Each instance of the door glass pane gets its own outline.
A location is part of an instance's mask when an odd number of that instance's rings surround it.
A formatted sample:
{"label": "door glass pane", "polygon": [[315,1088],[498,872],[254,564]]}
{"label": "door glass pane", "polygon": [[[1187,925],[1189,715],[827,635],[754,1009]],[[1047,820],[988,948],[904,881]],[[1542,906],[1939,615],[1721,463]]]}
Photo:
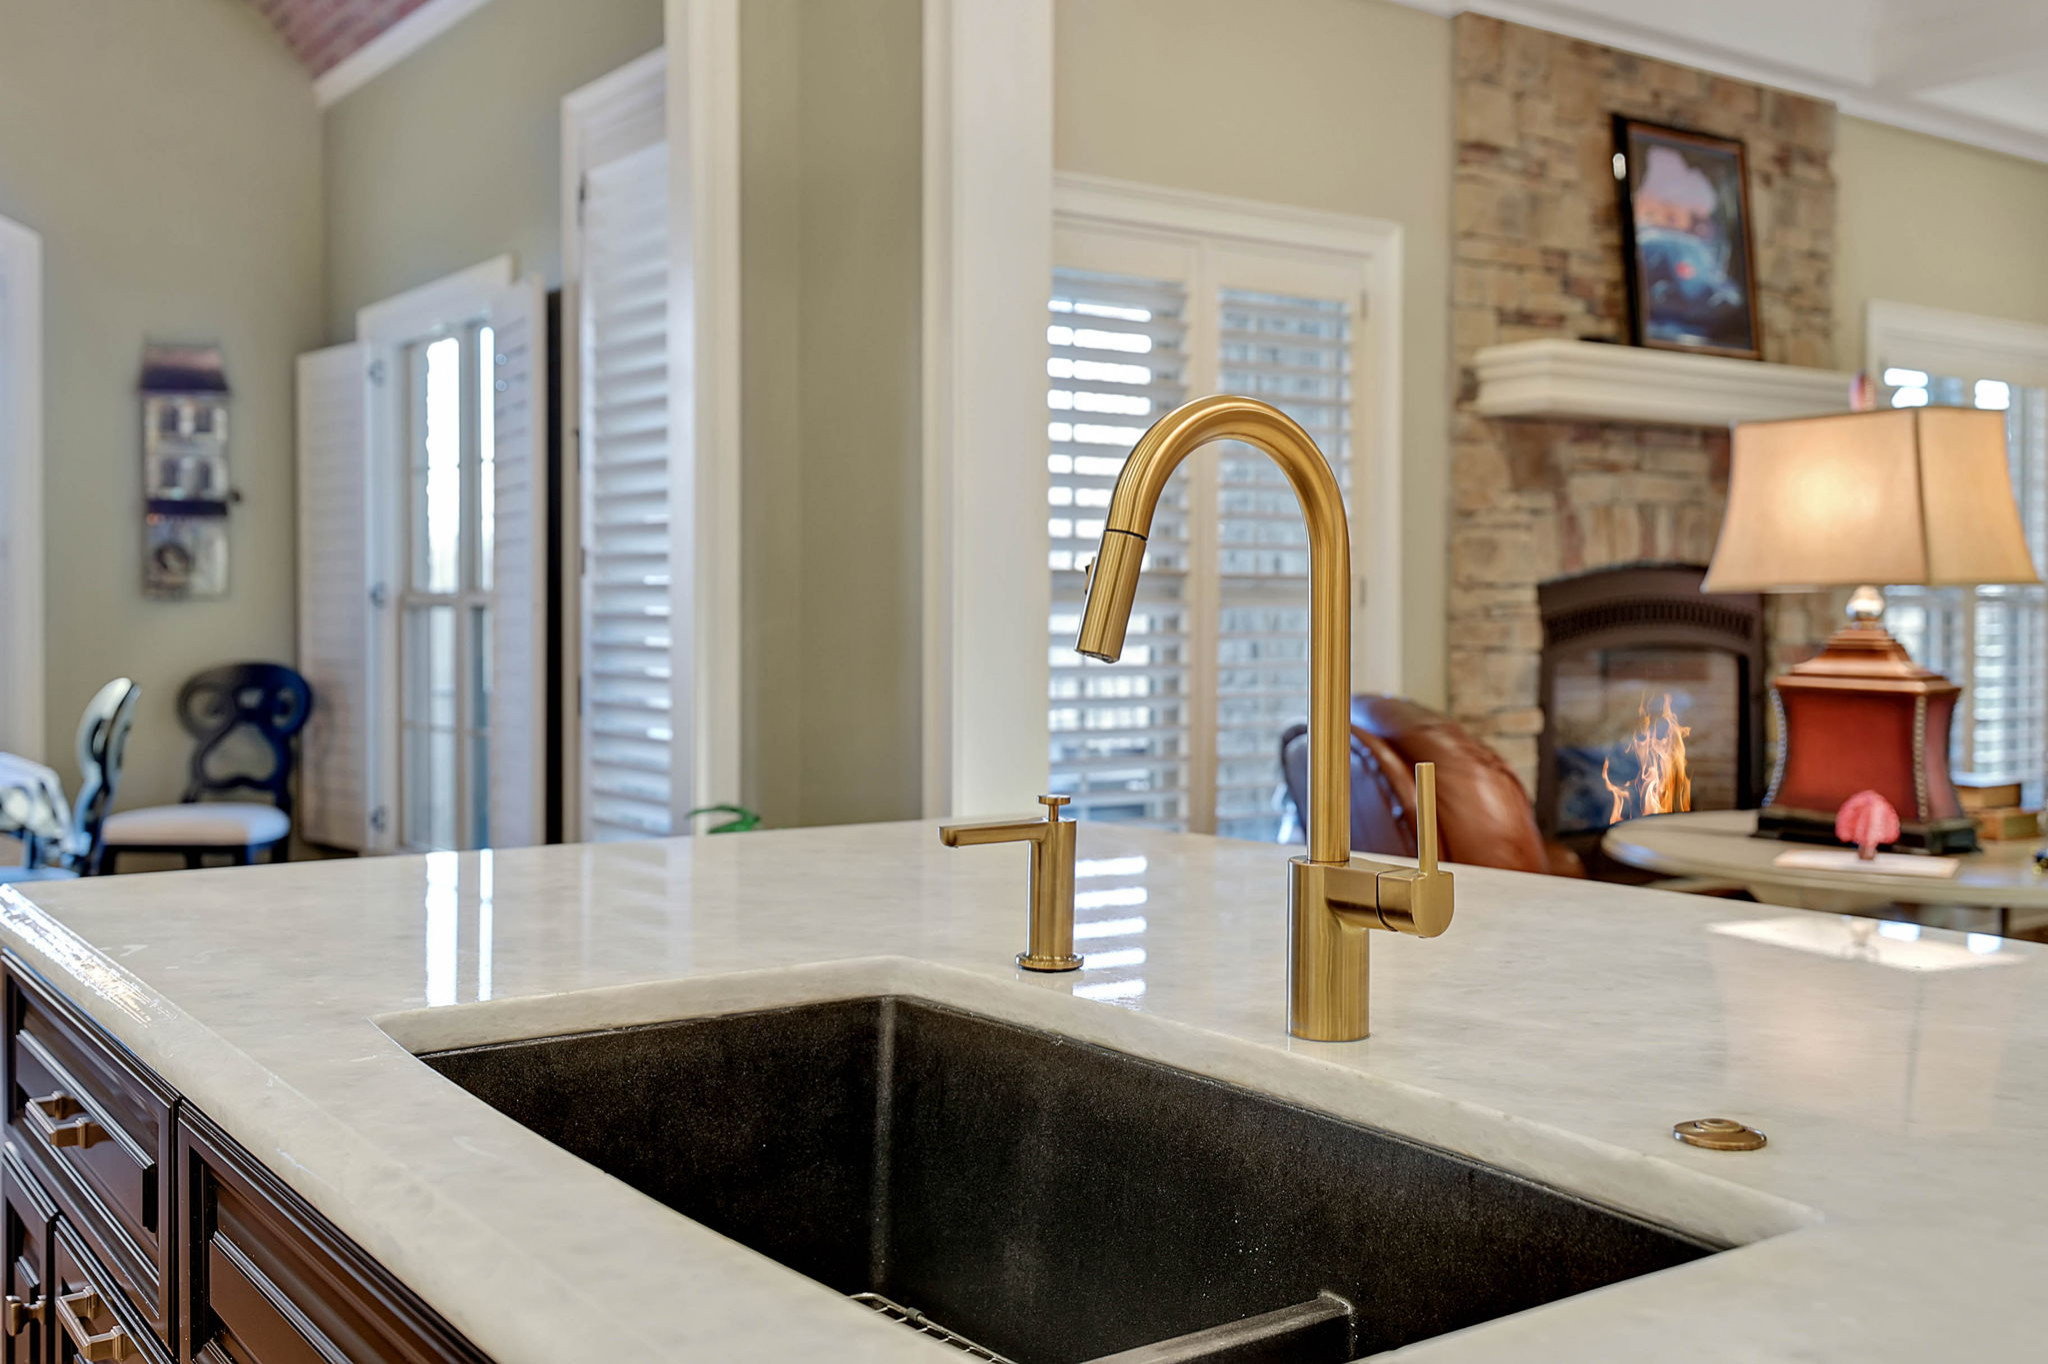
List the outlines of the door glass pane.
{"label": "door glass pane", "polygon": [[480,588],[488,590],[493,584],[495,470],[494,461],[495,442],[494,413],[498,381],[493,328],[484,325],[478,332],[479,375],[477,420],[478,438],[478,525],[475,579]]}
{"label": "door glass pane", "polygon": [[414,447],[414,586],[422,591],[451,592],[460,589],[459,545],[462,516],[461,343],[451,336],[424,345],[415,369],[420,387],[416,398],[422,426]]}

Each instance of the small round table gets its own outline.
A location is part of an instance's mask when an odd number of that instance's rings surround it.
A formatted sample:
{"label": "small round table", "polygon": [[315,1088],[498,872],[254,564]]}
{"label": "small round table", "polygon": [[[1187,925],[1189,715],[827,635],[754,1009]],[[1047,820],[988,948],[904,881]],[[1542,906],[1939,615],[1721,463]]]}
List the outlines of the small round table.
{"label": "small round table", "polygon": [[1962,913],[1946,915],[1911,914],[1911,918],[1943,926],[2031,936],[2048,922],[2048,877],[2035,869],[2032,855],[2043,840],[1986,841],[1981,852],[1960,856],[1956,874],[1948,878],[1780,867],[1773,860],[1787,849],[1811,845],[1754,837],[1755,811],[1713,811],[1643,817],[1612,826],[1602,838],[1602,851],[1626,865],[1676,878],[1695,878],[1741,885],[1761,902],[1829,912],[1869,914],[1895,907],[1948,907]]}

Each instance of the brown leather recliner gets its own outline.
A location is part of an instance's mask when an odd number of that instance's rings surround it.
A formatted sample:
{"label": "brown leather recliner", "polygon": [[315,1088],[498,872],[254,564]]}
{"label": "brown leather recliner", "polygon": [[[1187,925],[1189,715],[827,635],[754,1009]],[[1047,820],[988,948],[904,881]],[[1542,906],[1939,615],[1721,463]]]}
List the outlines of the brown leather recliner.
{"label": "brown leather recliner", "polygon": [[[1544,840],[1535,822],[1530,799],[1515,774],[1491,748],[1477,740],[1449,717],[1406,699],[1366,693],[1352,698],[1352,847],[1359,853],[1412,856],[1416,853],[1413,765],[1425,761],[1436,762],[1440,851],[1443,860],[1512,870],[1582,877],[1586,873],[1577,855],[1561,844]],[[1307,779],[1306,725],[1295,725],[1282,737],[1281,756],[1286,789],[1298,813],[1305,806]]]}

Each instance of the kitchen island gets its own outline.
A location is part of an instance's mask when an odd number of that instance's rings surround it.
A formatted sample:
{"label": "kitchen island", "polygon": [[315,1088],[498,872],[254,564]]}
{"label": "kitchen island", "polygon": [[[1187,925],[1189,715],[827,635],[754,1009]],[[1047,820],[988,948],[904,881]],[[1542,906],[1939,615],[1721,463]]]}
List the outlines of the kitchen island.
{"label": "kitchen island", "polygon": [[[1023,850],[946,851],[928,822],[146,875],[0,889],[0,943],[497,1364],[619,1358],[941,1360],[960,1356],[671,1211],[544,1141],[432,1071],[415,1053],[827,999],[893,994],[923,998],[1191,1070],[1469,1157],[1734,1250],[1406,1348],[1412,1360],[1642,1360],[1677,1345],[1739,1359],[2039,1358],[2048,1315],[2035,1285],[2048,1268],[2048,957],[2036,946],[1931,930],[1888,937],[1871,921],[1459,867],[1456,922],[1443,938],[1374,942],[1371,1039],[1342,1045],[1296,1041],[1285,1035],[1285,848],[1091,825],[1080,830],[1076,972],[1034,976],[1014,968],[1025,919]],[[1672,1140],[1676,1121],[1732,1116],[1769,1133],[1761,1152],[1700,1151]]]}

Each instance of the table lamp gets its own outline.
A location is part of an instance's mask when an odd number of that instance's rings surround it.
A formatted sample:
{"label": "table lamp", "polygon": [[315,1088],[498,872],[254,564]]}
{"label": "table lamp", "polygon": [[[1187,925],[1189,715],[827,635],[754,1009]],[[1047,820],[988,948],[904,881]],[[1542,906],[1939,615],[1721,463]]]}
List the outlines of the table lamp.
{"label": "table lamp", "polygon": [[1915,662],[1883,626],[1881,584],[1945,586],[2039,582],[2010,483],[2002,412],[1925,406],[1738,425],[1734,430],[1727,511],[1703,590],[1784,592],[1853,586],[1848,624],[1829,639],[1823,651],[1771,682],[1780,728],[1778,754],[1757,835],[1835,844],[1835,815],[1845,800],[1864,790],[1878,791],[1901,815],[1897,847],[1937,853],[1974,851],[1977,830],[1960,805],[1948,764],[1950,726],[1961,687]]}

